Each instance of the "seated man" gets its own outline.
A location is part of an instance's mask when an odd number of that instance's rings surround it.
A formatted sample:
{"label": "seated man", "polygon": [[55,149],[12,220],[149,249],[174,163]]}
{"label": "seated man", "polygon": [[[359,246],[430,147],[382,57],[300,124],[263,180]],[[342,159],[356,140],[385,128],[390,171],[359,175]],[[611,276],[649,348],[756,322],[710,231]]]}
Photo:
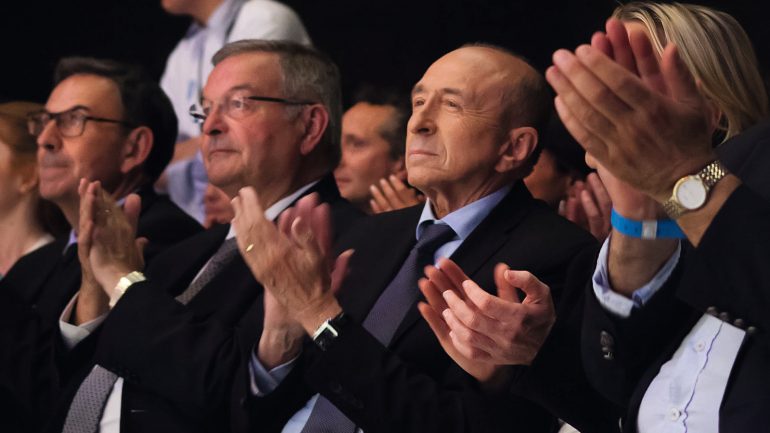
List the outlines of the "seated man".
{"label": "seated man", "polygon": [[[89,216],[83,230],[92,242],[88,264],[114,307],[105,318],[96,350],[95,364],[64,404],[54,423],[65,431],[107,431],[165,432],[229,431],[232,376],[246,371],[246,363],[260,334],[268,341],[284,342],[282,328],[270,324],[272,317],[264,315],[262,290],[238,254],[233,227],[223,224],[191,238],[157,258],[143,277],[141,265],[126,259],[137,253],[127,218],[99,194],[95,184],[84,189],[83,214]],[[312,49],[290,42],[247,40],[227,44],[214,57],[215,66],[204,89],[202,101],[193,114],[202,121],[204,162],[211,182],[233,198],[241,188],[250,187],[260,191],[266,219],[272,220],[302,196],[312,195],[330,206],[333,223],[342,233],[361,213],[339,195],[331,172],[339,160],[341,102],[339,76],[336,66],[325,56]],[[256,241],[246,248],[246,255],[270,253]],[[241,411],[237,398],[232,401],[236,413]],[[110,210],[108,219],[100,216],[103,209]],[[88,224],[96,225],[97,230],[88,231]],[[233,430],[241,431],[236,418]]]}
{"label": "seated man", "polygon": [[[60,61],[56,70],[55,85],[42,111],[30,113],[28,123],[31,133],[37,137],[41,195],[59,207],[72,227],[78,228],[80,199],[77,188],[80,179],[99,181],[113,198],[120,201],[133,192],[141,198],[141,210],[138,221],[138,235],[149,240],[144,252],[147,260],[151,260],[157,253],[199,231],[201,227],[165,197],[154,194],[152,186],[171,158],[176,130],[176,120],[171,104],[158,85],[133,68],[110,61],[81,58],[67,58]],[[3,346],[11,355],[12,365],[2,369],[3,378],[15,383],[19,398],[34,415],[23,415],[33,424],[47,420],[60,386],[66,383],[71,372],[65,367],[89,355],[73,349],[75,336],[85,337],[96,324],[90,321],[107,311],[106,297],[88,273],[81,275],[76,235],[74,231],[20,260],[0,282],[0,291],[15,293],[20,305],[2,303],[3,310],[25,318],[2,329]],[[62,334],[57,323],[62,320]]]}
{"label": "seated man", "polygon": [[[336,247],[340,251],[354,249],[348,272],[336,298],[329,288],[336,285],[341,270],[330,276],[322,265],[325,256],[312,240],[324,237],[320,222],[303,214],[280,233],[259,214],[256,195],[247,189],[234,202],[236,227],[244,252],[251,242],[262,243],[272,254],[256,256],[243,252],[248,265],[278,302],[265,313],[284,318],[287,339],[299,342],[311,335],[315,344],[261,344],[252,363],[253,390],[244,407],[251,412],[254,428],[270,431],[344,431],[386,432],[549,431],[556,421],[541,408],[514,394],[488,395],[444,353],[417,309],[418,293],[417,282],[424,266],[450,255],[468,275],[480,280],[483,287],[491,287],[494,266],[500,262],[531,270],[559,292],[572,257],[596,244],[592,237],[532,198],[521,180],[531,171],[538,144],[538,131],[546,125],[551,101],[544,78],[518,56],[495,46],[471,45],[450,52],[432,64],[412,91],[413,113],[408,123],[406,161],[409,181],[427,195],[426,204],[370,217],[346,234]],[[494,386],[503,378],[489,380]]]}
{"label": "seated man", "polygon": [[201,223],[206,222],[204,210],[204,194],[208,182],[200,152],[201,133],[200,126],[188,114],[190,106],[199,102],[204,84],[213,67],[211,58],[225,43],[246,39],[285,40],[310,45],[311,41],[301,20],[291,8],[281,2],[272,0],[161,0],[161,5],[169,14],[190,16],[193,22],[186,33],[168,57],[165,70],[161,79],[161,86],[169,96],[179,119],[179,131],[176,139],[177,143],[172,162],[165,174],[158,183],[158,187],[168,192],[172,200]]}
{"label": "seated man", "polygon": [[[402,186],[406,175],[404,159],[404,142],[406,134],[406,124],[410,111],[408,100],[400,98],[396,90],[378,89],[371,87],[364,87],[356,96],[354,104],[343,114],[342,127],[342,157],[339,165],[335,170],[335,178],[343,196],[366,213],[379,212],[393,209],[380,209],[373,197],[380,193],[380,184],[387,185],[389,192],[393,191],[390,181],[392,175],[395,182],[394,186]],[[412,191],[411,198],[416,195]],[[417,203],[410,201],[408,205]],[[394,201],[400,198],[394,196]]]}

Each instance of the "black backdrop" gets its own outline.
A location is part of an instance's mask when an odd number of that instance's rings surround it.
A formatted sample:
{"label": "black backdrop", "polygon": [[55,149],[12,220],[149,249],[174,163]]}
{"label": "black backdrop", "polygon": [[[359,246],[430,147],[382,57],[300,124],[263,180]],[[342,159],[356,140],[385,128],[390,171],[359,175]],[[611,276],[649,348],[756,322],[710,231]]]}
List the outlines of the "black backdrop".
{"label": "black backdrop", "polygon": [[[301,16],[317,47],[326,52],[336,61],[342,70],[344,91],[346,96],[361,82],[396,85],[408,90],[430,63],[444,53],[466,42],[481,41],[503,45],[529,58],[542,70],[549,65],[551,52],[560,47],[571,48],[588,41],[593,31],[600,29],[616,3],[611,0],[566,1],[560,0],[284,0]],[[0,69],[0,98],[44,101],[50,88],[52,71],[57,59],[66,55],[83,55],[114,58],[142,64],[153,76],[160,77],[166,57],[189,24],[189,19],[169,16],[160,7],[160,0],[42,0],[35,2],[8,2],[0,20],[3,60]],[[744,25],[756,48],[764,72],[770,67],[770,30],[763,0],[700,1],[731,13]]]}

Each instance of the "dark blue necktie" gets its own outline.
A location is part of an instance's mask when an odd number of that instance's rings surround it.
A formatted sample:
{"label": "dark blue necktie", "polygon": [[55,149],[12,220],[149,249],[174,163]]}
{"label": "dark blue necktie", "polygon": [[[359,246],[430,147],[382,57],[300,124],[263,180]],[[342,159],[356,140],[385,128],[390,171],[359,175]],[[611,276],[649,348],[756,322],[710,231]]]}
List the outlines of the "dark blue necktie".
{"label": "dark blue necktie", "polygon": [[[412,249],[395,277],[385,289],[363,322],[363,327],[368,331],[384,345],[388,346],[400,324],[417,299],[418,290],[417,283],[423,272],[423,268],[429,264],[433,263],[433,257],[437,249],[451,240],[456,236],[452,228],[445,224],[431,223],[424,228],[420,238]],[[350,420],[329,401],[324,396],[319,396],[308,420],[301,433],[353,433],[356,425]]]}

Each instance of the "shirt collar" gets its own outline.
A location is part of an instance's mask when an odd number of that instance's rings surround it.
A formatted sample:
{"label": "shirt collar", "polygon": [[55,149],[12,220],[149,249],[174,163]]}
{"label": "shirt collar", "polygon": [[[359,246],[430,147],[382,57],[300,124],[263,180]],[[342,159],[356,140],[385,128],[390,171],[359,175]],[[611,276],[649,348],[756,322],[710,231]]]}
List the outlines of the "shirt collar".
{"label": "shirt collar", "polygon": [[511,189],[513,185],[506,185],[498,190],[448,214],[443,218],[437,220],[432,210],[431,202],[427,200],[424,207],[417,226],[415,236],[419,240],[426,224],[430,222],[442,222],[450,226],[461,240],[465,240],[470,234],[488,215],[508,193]]}
{"label": "shirt collar", "polygon": [[217,30],[222,29],[226,30],[235,19],[243,2],[239,0],[224,0],[215,10],[210,17],[206,25],[207,28]]}

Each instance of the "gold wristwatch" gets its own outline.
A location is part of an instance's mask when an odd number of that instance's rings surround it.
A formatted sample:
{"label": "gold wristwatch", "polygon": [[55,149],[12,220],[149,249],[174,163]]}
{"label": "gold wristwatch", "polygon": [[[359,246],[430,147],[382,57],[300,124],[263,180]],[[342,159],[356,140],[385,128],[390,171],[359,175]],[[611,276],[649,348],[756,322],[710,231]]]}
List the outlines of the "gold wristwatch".
{"label": "gold wristwatch", "polygon": [[109,302],[109,307],[113,308],[118,301],[125,293],[129,287],[135,283],[147,280],[144,275],[144,274],[138,271],[133,271],[120,278],[120,279],[114,289],[114,292]]}
{"label": "gold wristwatch", "polygon": [[671,197],[662,204],[665,211],[672,219],[676,219],[680,217],[684,214],[701,208],[706,202],[710,191],[713,186],[728,173],[719,161],[715,160],[707,165],[696,174],[685,176],[679,179],[674,186]]}

